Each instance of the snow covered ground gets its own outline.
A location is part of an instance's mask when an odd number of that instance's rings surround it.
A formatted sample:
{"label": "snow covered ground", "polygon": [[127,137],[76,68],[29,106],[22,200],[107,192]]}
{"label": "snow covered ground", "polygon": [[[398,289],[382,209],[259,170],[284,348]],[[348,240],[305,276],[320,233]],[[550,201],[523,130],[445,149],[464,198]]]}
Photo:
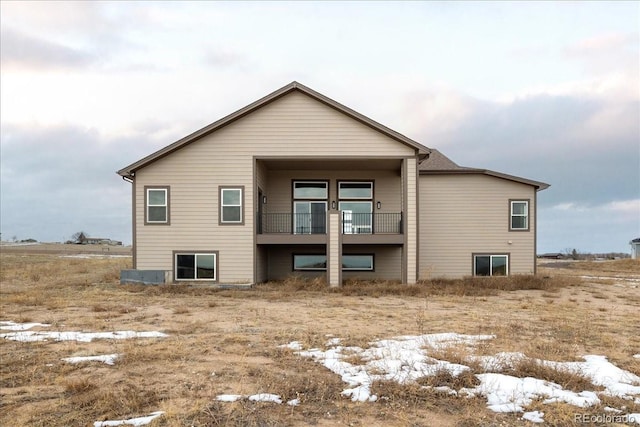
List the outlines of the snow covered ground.
{"label": "snow covered ground", "polygon": [[[89,342],[95,339],[120,339],[143,338],[160,338],[168,336],[158,331],[144,332],[125,331],[103,332],[94,333],[86,332],[63,332],[41,331],[29,331],[29,329],[36,327],[48,327],[52,325],[48,324],[38,323],[16,323],[12,321],[0,321],[0,329],[17,331],[18,332],[4,333],[0,334],[0,338],[23,342],[46,341],[50,339],[57,341],[70,341]],[[122,420],[102,421],[98,421],[94,422],[94,427],[104,427],[126,425],[141,426],[149,424],[156,418],[165,413],[162,411],[158,411],[146,416]],[[83,356],[63,358],[62,360],[69,363],[78,363],[96,361],[110,365],[114,365],[116,360],[122,356],[119,354],[106,354],[108,355]]]}
{"label": "snow covered ground", "polygon": [[[341,346],[339,339],[328,340],[326,349],[306,349],[298,342],[292,342],[283,346],[293,350],[302,357],[309,357],[341,376],[347,387],[341,393],[355,401],[375,401],[379,397],[371,393],[371,386],[374,381],[391,380],[404,384],[445,369],[455,376],[471,368],[463,365],[429,357],[429,351],[456,344],[462,344],[472,348],[475,343],[494,338],[487,335],[465,335],[446,333],[415,336],[403,336],[392,339],[373,342],[370,348],[348,347]],[[486,400],[488,408],[497,412],[523,412],[523,419],[538,423],[544,421],[544,413],[539,411],[526,412],[525,408],[536,399],[542,399],[543,403],[563,402],[582,408],[600,404],[598,393],[588,390],[577,392],[563,389],[560,385],[536,378],[520,378],[495,372],[486,372],[475,376],[481,381],[477,387],[455,390],[442,386],[438,390],[463,397],[483,396]],[[605,356],[583,355],[584,362],[560,362],[541,360],[534,360],[553,369],[582,375],[590,379],[593,384],[604,387],[603,395],[616,396],[640,404],[640,377],[617,367],[608,361]],[[487,370],[498,367],[507,367],[527,356],[520,353],[502,353],[494,356],[471,356],[472,361],[478,361]],[[640,424],[640,413],[626,414],[626,422]],[[356,355],[366,364],[354,365],[344,360]],[[610,408],[622,414],[624,408]]]}
{"label": "snow covered ground", "polygon": [[[584,362],[561,362],[536,359],[531,360],[551,368],[583,376],[589,379],[594,385],[603,387],[604,391],[598,392],[587,390],[579,392],[564,389],[558,384],[531,377],[521,378],[490,371],[503,370],[528,357],[521,353],[500,353],[493,356],[470,356],[470,361],[477,362],[488,372],[475,375],[481,383],[473,388],[452,389],[448,387],[438,387],[437,391],[464,398],[480,396],[486,399],[488,409],[497,412],[513,412],[522,413],[522,419],[535,423],[544,423],[544,411],[526,411],[526,407],[536,400],[540,400],[545,404],[562,402],[581,408],[601,404],[599,394],[619,397],[640,405],[640,377],[617,367],[608,361],[605,356],[593,355],[583,356]],[[371,385],[376,381],[393,381],[406,384],[445,370],[455,377],[471,368],[464,365],[434,358],[429,356],[430,351],[461,344],[471,348],[479,342],[493,339],[492,335],[464,335],[452,333],[443,333],[417,336],[405,336],[373,342],[369,348],[342,346],[339,338],[333,338],[328,341],[324,350],[315,348],[305,350],[300,342],[295,341],[281,346],[292,350],[302,357],[309,357],[340,376],[347,385],[342,394],[354,401],[373,402],[380,397],[371,393]],[[220,401],[230,402],[246,398],[281,403],[280,395],[256,395],[265,397],[258,398],[239,395],[221,395],[216,398]],[[640,413],[624,413],[624,408],[605,408],[616,415],[621,422],[640,424]],[[354,359],[363,360],[363,364],[355,365],[347,362]],[[289,401],[290,405],[298,405],[297,401]]]}
{"label": "snow covered ground", "polygon": [[54,340],[55,341],[69,341],[90,342],[95,339],[121,339],[144,338],[162,338],[167,336],[166,334],[156,331],[143,332],[127,331],[99,332],[83,332],[73,331],[69,332],[47,331],[31,331],[27,330],[37,326],[42,327],[49,327],[49,324],[35,323],[17,323],[10,321],[0,321],[0,329],[12,330],[18,332],[4,333],[0,333],[0,338],[23,342],[30,342]]}
{"label": "snow covered ground", "polygon": [[[471,353],[476,344],[493,339],[493,335],[465,335],[453,333],[441,333],[415,336],[404,336],[372,342],[369,348],[342,346],[340,338],[330,338],[323,349],[315,348],[305,349],[300,342],[295,341],[281,346],[290,349],[300,356],[311,358],[341,377],[346,384],[343,395],[356,402],[373,402],[380,398],[371,391],[372,384],[377,381],[393,381],[403,384],[411,383],[423,377],[434,375],[445,370],[455,377],[471,369],[466,365],[432,357],[435,351],[460,344],[470,349],[469,362],[481,366],[484,372],[475,374],[480,383],[476,387],[455,389],[439,386],[437,390],[460,398],[479,397],[486,399],[488,409],[497,412],[512,412],[521,413],[523,419],[536,423],[544,423],[544,411],[526,411],[531,402],[541,401],[545,404],[563,402],[579,408],[587,408],[601,403],[600,396],[616,396],[640,406],[640,377],[617,367],[601,355],[582,355],[583,361],[561,362],[536,359],[530,359],[546,367],[586,377],[602,391],[585,390],[578,392],[564,389],[558,384],[532,377],[520,378],[499,372],[527,358],[523,353],[501,353],[491,356],[476,356]],[[168,335],[155,331],[143,332],[125,331],[103,332],[73,332],[29,331],[35,327],[45,328],[51,325],[40,323],[17,323],[10,321],[0,321],[0,329],[13,331],[0,334],[0,338],[23,342],[72,340],[82,342],[89,342],[95,339],[161,338]],[[230,402],[244,399],[257,402],[284,403],[280,395],[262,393],[251,395],[217,395],[217,401]],[[125,425],[146,425],[163,412],[155,412],[148,416],[123,420],[94,422],[95,427]],[[64,362],[75,363],[98,361],[113,366],[122,355],[118,354],[62,358]],[[616,408],[607,407],[607,411],[627,423],[640,424],[640,413],[625,413],[626,407]],[[300,400],[295,399],[285,402],[293,407],[301,404]],[[640,354],[630,354],[629,358],[640,358]],[[358,360],[360,364],[351,364],[352,360]]]}

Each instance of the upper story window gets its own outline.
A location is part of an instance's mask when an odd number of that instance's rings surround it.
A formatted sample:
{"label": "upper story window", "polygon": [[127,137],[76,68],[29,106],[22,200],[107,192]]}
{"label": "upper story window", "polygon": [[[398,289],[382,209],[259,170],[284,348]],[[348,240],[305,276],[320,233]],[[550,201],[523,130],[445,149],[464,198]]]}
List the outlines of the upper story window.
{"label": "upper story window", "polygon": [[328,199],[328,183],[323,181],[294,181],[293,186],[293,199]]}
{"label": "upper story window", "polygon": [[338,187],[338,195],[339,199],[373,199],[373,182],[339,182]]}
{"label": "upper story window", "polygon": [[220,192],[219,196],[220,202],[220,224],[233,224],[240,225],[244,223],[243,212],[243,187],[220,187]]}
{"label": "upper story window", "polygon": [[529,231],[529,200],[510,200],[510,231]]}
{"label": "upper story window", "polygon": [[145,187],[145,224],[160,224],[169,225],[169,187]]}

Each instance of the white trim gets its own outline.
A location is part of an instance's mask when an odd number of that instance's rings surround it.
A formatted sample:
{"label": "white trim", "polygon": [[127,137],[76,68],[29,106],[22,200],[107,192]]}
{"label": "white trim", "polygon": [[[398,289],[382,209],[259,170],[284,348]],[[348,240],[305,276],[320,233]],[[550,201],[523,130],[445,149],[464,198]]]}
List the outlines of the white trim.
{"label": "white trim", "polygon": [[[238,224],[243,222],[243,193],[242,188],[238,187],[239,188],[221,188],[220,198],[221,198],[220,202],[221,206],[220,215],[221,215],[220,222],[224,224]],[[238,207],[240,212],[239,213],[239,220],[224,220],[224,207]],[[224,204],[224,195],[225,191],[237,191],[240,193],[239,198],[239,204]]]}
{"label": "white trim", "polygon": [[[292,198],[295,200],[299,199],[302,200],[308,199],[309,200],[327,200],[329,195],[328,181],[301,181],[295,180],[297,181],[293,181],[293,193]],[[306,197],[308,196],[301,197],[297,197],[295,193],[296,188],[296,184],[321,184],[326,192],[326,195],[323,197]]]}
{"label": "white trim", "polygon": [[[510,230],[519,231],[524,231],[529,230],[529,201],[525,200],[510,200],[510,209],[509,228]],[[521,217],[525,218],[525,223],[524,227],[513,227],[513,221],[514,217],[522,218]],[[514,214],[514,205],[516,203],[525,205],[524,214]]]}
{"label": "white trim", "polygon": [[[168,223],[169,218],[168,211],[168,188],[146,188],[146,223],[154,223],[163,224]],[[150,220],[150,210],[148,210],[152,207],[163,207],[165,214],[165,220]],[[164,193],[164,204],[150,204],[150,193],[151,191]]]}
{"label": "white trim", "polygon": [[[217,281],[217,253],[204,253],[182,252],[176,252],[174,256],[175,256],[174,263],[175,268],[174,275],[176,281]],[[194,278],[178,278],[178,256],[181,255],[194,256]],[[198,256],[213,256],[213,266],[214,278],[198,278],[197,276]]]}
{"label": "white trim", "polygon": [[[473,275],[480,277],[493,277],[493,261],[494,257],[504,257],[506,262],[505,265],[506,274],[503,276],[509,276],[509,254],[474,254],[473,259]],[[491,273],[487,276],[478,276],[476,269],[477,261],[477,257],[489,257],[490,259],[489,272]]]}
{"label": "white trim", "polygon": [[[374,185],[373,181],[338,181],[338,199],[343,200],[373,200]],[[343,197],[340,192],[342,184],[368,184],[370,188],[370,196],[366,197]]]}

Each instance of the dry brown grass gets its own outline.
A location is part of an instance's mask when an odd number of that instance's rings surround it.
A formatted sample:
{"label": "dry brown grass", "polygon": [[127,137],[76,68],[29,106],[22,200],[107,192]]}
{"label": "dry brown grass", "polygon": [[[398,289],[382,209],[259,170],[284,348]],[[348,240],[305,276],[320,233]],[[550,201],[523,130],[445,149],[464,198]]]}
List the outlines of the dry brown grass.
{"label": "dry brown grass", "polygon": [[[421,385],[473,386],[479,366],[471,361],[470,354],[494,354],[500,351],[520,351],[532,357],[550,360],[578,360],[581,354],[606,354],[616,365],[640,375],[640,361],[629,357],[640,349],[636,318],[640,303],[637,290],[581,281],[568,273],[582,274],[589,265],[585,263],[577,270],[543,270],[541,275],[491,279],[429,280],[409,287],[398,283],[351,281],[339,289],[328,288],[322,279],[306,280],[293,277],[285,282],[260,285],[248,291],[170,285],[156,286],[118,285],[119,270],[130,267],[130,259],[77,259],[42,253],[0,253],[0,320],[50,323],[51,327],[39,329],[72,331],[157,330],[170,334],[168,338],[118,341],[22,343],[0,340],[0,424],[8,426],[46,426],[89,425],[97,420],[130,418],[161,410],[167,413],[153,424],[170,426],[319,425],[436,425],[449,426],[526,425],[517,415],[488,412],[485,400],[453,397]],[[343,345],[367,347],[378,338],[437,332],[496,334],[496,339],[479,343],[473,350],[460,346],[428,351],[432,357],[470,366],[471,370],[455,378],[444,371],[410,386],[376,381],[372,391],[381,397],[376,403],[357,404],[340,395],[346,386],[339,377],[319,364],[278,346],[297,339],[306,347],[326,348],[327,339],[340,336]],[[519,376],[530,375],[557,382],[571,389],[595,389],[573,374],[565,377],[536,365],[522,363],[511,372]],[[296,398],[302,402],[296,407],[244,400],[233,403],[216,402],[217,394],[278,393],[284,401]],[[546,413],[545,418],[550,425],[566,425],[570,414],[583,410],[566,405],[533,403]],[[114,367],[95,362],[71,364],[60,361],[66,356],[122,353]],[[593,263],[593,268],[618,269],[617,264]],[[356,365],[367,362],[355,354],[348,360]],[[618,264],[628,276],[636,265]],[[624,404],[610,397],[605,403],[615,406]]]}

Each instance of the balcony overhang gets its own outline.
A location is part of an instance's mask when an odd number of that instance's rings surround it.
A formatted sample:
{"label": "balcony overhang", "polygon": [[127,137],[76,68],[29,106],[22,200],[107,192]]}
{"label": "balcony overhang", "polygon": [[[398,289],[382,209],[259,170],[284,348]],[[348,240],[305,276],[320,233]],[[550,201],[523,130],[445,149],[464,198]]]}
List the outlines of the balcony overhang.
{"label": "balcony overhang", "polygon": [[256,234],[256,243],[259,244],[288,245],[308,245],[312,244],[317,245],[317,244],[326,245],[327,241],[327,234]]}
{"label": "balcony overhang", "polygon": [[339,171],[344,170],[387,170],[398,171],[401,169],[403,158],[364,158],[324,157],[320,158],[316,157],[296,157],[284,158],[281,157],[277,158],[256,158],[256,160],[262,163],[269,170],[335,170]]}
{"label": "balcony overhang", "polygon": [[342,234],[342,243],[346,245],[369,245],[373,244],[388,245],[400,245],[404,244],[404,235],[400,234]]}

